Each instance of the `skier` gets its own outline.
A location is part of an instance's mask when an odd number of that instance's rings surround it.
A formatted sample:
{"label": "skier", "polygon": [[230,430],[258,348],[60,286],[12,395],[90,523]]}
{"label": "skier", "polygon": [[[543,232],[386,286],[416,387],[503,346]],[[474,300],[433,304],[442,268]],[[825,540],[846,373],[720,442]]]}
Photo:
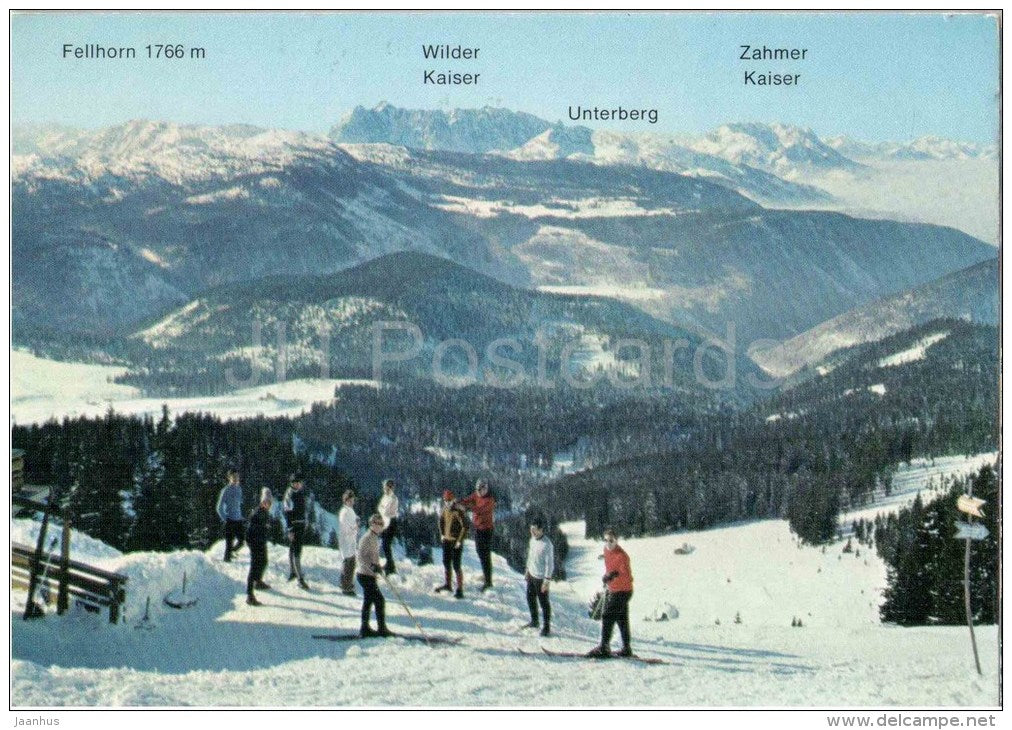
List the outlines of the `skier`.
{"label": "skier", "polygon": [[440,531],[443,555],[443,560],[445,580],[443,585],[435,589],[437,593],[451,590],[451,568],[456,574],[457,587],[453,597],[460,599],[464,598],[463,590],[463,576],[461,564],[462,546],[467,534],[466,514],[456,501],[453,493],[449,490],[445,490],[443,495],[444,505],[440,518]]}
{"label": "skier", "polygon": [[290,485],[283,498],[283,505],[287,526],[287,535],[289,542],[289,564],[290,568],[289,581],[298,579],[298,583],[301,588],[308,590],[309,586],[304,579],[301,563],[301,556],[305,532],[307,524],[306,509],[307,496],[304,490],[304,481],[301,474],[294,474],[290,479]]}
{"label": "skier", "polygon": [[385,560],[383,570],[386,575],[395,574],[396,568],[392,552],[392,544],[397,535],[398,525],[399,501],[394,492],[396,484],[392,479],[386,479],[383,483],[383,489],[384,493],[379,502],[377,509],[384,521],[385,526],[382,535],[382,548]]}
{"label": "skier", "polygon": [[338,515],[339,529],[339,547],[343,560],[343,567],[341,579],[341,588],[344,595],[355,596],[354,581],[357,543],[360,521],[354,510],[355,494],[350,488],[343,493],[343,505]]}
{"label": "skier", "polygon": [[618,624],[623,646],[618,655],[622,657],[632,656],[629,621],[629,605],[633,592],[633,581],[629,556],[618,543],[617,534],[610,528],[604,531],[604,550],[605,574],[602,579],[605,587],[605,602],[603,611],[601,640],[600,645],[589,652],[586,656],[604,658],[611,656],[610,643],[614,625]]}
{"label": "skier", "polygon": [[496,501],[489,493],[488,483],[483,480],[478,480],[475,487],[475,492],[460,501],[460,505],[473,513],[473,522],[475,530],[475,546],[482,568],[484,581],[481,589],[482,593],[492,587],[492,574],[491,555],[494,527],[494,513]]}
{"label": "skier", "polygon": [[[387,628],[385,620],[385,600],[377,585],[377,575],[382,569],[380,562],[380,535],[384,530],[384,518],[378,512],[369,518],[368,528],[359,542],[357,548],[357,580],[363,591],[363,603],[361,611],[361,620],[360,637],[386,637],[394,635]],[[373,630],[369,624],[370,610],[374,605],[377,621],[377,630]]]}
{"label": "skier", "polygon": [[247,582],[247,605],[258,606],[262,605],[255,596],[254,589],[270,590],[270,586],[262,580],[268,563],[268,553],[267,542],[273,502],[273,496],[268,488],[264,488],[261,493],[259,505],[251,512],[246,533],[246,539],[250,552],[251,559]]}
{"label": "skier", "polygon": [[529,542],[525,574],[527,585],[526,597],[531,617],[530,622],[522,628],[539,628],[537,607],[539,603],[544,622],[540,634],[546,637],[550,635],[550,626],[551,610],[549,596],[549,585],[554,572],[554,547],[545,534],[543,521],[538,518],[531,520],[530,529],[531,538]]}
{"label": "skier", "polygon": [[216,509],[217,513],[224,526],[225,542],[224,562],[231,562],[232,554],[240,549],[243,544],[243,530],[245,522],[243,518],[242,507],[242,489],[240,484],[238,471],[234,468],[229,468],[227,472],[227,485],[220,491]]}

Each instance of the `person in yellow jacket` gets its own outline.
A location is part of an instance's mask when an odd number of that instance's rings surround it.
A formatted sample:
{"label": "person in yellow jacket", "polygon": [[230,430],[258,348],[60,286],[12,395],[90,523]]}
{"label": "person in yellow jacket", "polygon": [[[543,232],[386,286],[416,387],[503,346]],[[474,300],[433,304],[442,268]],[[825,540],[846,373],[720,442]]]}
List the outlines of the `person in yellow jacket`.
{"label": "person in yellow jacket", "polygon": [[437,593],[451,590],[451,568],[456,574],[457,587],[453,597],[460,599],[464,598],[463,590],[463,576],[461,564],[462,546],[468,532],[466,514],[463,508],[457,503],[454,495],[450,490],[446,490],[443,495],[444,505],[439,520],[445,578],[444,584],[434,589]]}

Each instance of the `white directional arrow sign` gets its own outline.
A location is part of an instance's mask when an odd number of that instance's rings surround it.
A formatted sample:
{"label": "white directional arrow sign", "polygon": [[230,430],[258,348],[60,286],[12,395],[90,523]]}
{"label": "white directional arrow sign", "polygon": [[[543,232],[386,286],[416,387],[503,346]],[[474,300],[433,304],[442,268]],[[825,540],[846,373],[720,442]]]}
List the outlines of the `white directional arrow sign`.
{"label": "white directional arrow sign", "polygon": [[975,517],[981,518],[984,516],[980,510],[981,506],[987,501],[967,495],[961,495],[957,501],[957,507],[960,511]]}
{"label": "white directional arrow sign", "polygon": [[982,540],[988,537],[989,532],[983,524],[977,523],[972,524],[958,521],[954,523],[957,530],[956,539],[978,540]]}

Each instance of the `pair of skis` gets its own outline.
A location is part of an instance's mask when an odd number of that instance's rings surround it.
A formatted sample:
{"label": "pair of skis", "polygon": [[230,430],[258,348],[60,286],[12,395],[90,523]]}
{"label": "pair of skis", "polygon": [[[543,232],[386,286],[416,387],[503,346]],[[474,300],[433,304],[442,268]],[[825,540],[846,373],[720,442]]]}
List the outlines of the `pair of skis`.
{"label": "pair of skis", "polygon": [[[620,659],[637,662],[649,665],[665,665],[669,663],[662,659],[657,658],[643,657],[636,655],[632,655],[624,657],[617,654],[605,656],[588,656],[586,653],[555,651],[542,647],[541,649],[544,654],[550,657],[570,659],[582,659],[594,661],[604,661],[612,659]],[[519,649],[520,653],[527,656],[540,656],[535,653]]]}
{"label": "pair of skis", "polygon": [[433,645],[457,645],[462,641],[462,637],[425,636],[410,634],[392,634],[388,637],[374,636],[364,637],[358,634],[314,634],[311,638],[336,642],[376,639],[395,638],[421,642]]}

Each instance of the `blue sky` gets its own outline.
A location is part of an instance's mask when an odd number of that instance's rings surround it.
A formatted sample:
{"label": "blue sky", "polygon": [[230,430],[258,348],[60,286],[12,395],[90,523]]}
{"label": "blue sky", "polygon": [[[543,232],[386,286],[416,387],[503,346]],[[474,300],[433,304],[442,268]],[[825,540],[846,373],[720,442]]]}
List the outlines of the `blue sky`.
{"label": "blue sky", "polygon": [[[659,109],[658,124],[602,122],[588,126],[652,132],[700,132],[730,121],[776,121],[808,127],[824,136],[843,134],[866,140],[906,140],[927,134],[978,142],[995,142],[998,128],[998,32],[995,18],[981,15],[830,13],[544,14],[518,13],[104,13],[16,14],[11,21],[12,122],[98,127],[137,118],[213,124],[239,122],[322,133],[355,105],[373,106],[382,101],[409,108],[501,106],[563,121],[570,105]],[[63,43],[135,47],[139,57],[121,61],[62,58]],[[808,48],[806,60],[745,63],[739,60],[739,45]],[[425,61],[422,43],[449,43],[481,48],[477,61]],[[146,60],[145,45],[175,42],[205,49],[204,60]],[[442,87],[422,84],[423,71],[431,68],[481,73],[476,87]],[[744,85],[745,70],[802,74],[797,87],[768,88]]]}

